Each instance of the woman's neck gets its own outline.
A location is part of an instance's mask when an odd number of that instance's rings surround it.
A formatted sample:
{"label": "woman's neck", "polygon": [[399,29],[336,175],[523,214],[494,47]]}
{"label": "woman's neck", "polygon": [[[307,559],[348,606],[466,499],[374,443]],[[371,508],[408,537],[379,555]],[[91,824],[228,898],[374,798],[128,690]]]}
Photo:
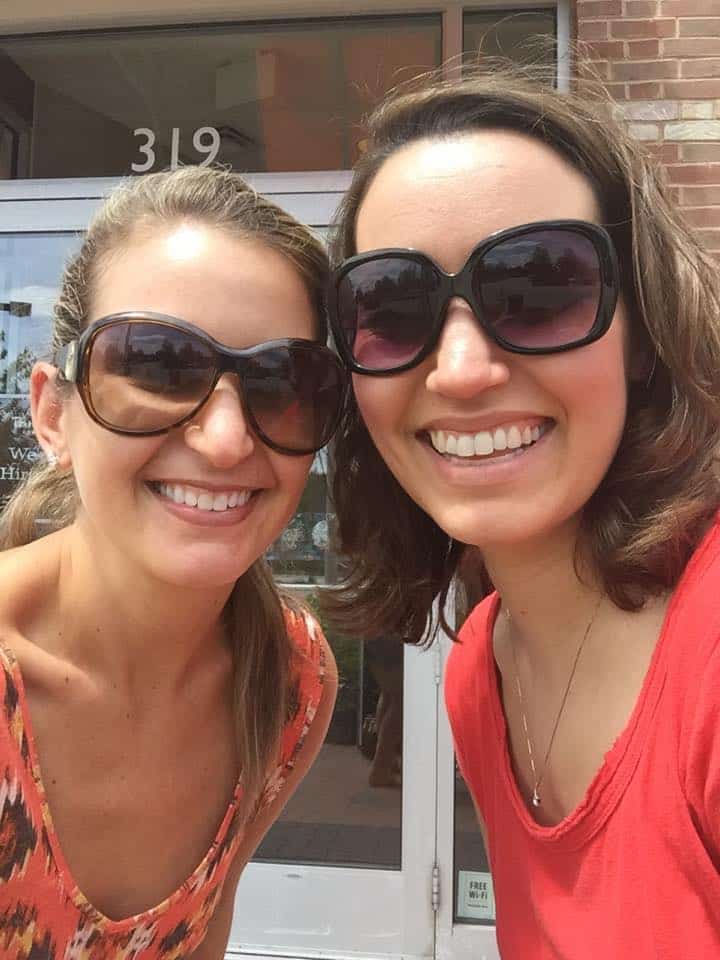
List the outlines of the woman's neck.
{"label": "woman's neck", "polygon": [[160,683],[165,690],[182,686],[197,668],[219,658],[226,650],[221,620],[223,610],[234,584],[211,589],[195,589],[191,586],[162,583],[148,577],[147,572],[123,562],[124,558],[111,550],[99,548],[79,528],[71,527],[56,534],[57,584],[54,604],[63,629],[53,645],[76,664],[128,687]]}
{"label": "woman's neck", "polygon": [[521,648],[529,661],[539,663],[548,659],[563,658],[565,645],[574,644],[578,635],[585,629],[597,606],[602,590],[597,577],[576,569],[577,523],[569,524],[545,536],[537,542],[483,549],[483,558],[493,583],[500,594],[503,610],[509,613],[515,644]]}

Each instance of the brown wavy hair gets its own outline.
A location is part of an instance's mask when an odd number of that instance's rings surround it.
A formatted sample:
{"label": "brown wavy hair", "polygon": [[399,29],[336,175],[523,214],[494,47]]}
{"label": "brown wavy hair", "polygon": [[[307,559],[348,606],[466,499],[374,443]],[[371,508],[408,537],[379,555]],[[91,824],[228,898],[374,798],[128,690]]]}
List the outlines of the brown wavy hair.
{"label": "brown wavy hair", "polygon": [[[639,610],[647,598],[672,590],[720,501],[715,452],[720,434],[720,290],[717,263],[703,248],[673,202],[658,164],[627,133],[603,90],[578,82],[573,92],[559,92],[531,70],[493,63],[491,68],[453,79],[426,78],[395,91],[369,117],[367,146],[336,218],[330,256],[336,263],[356,253],[355,221],[369,186],[386,159],[402,147],[420,139],[441,138],[488,128],[515,131],[549,145],[585,176],[594,189],[621,266],[621,286],[631,323],[631,348],[647,366],[647,382],[630,386],[627,418],[619,449],[603,480],[584,509],[575,557],[598,573],[607,594],[620,609]],[[346,631],[368,635],[391,633],[414,643],[431,640],[438,625],[430,619],[433,600],[439,596],[441,610],[456,572],[471,582],[475,601],[493,589],[479,552],[452,539],[405,493],[378,455],[352,396],[335,442],[332,486],[339,549],[349,558],[343,582],[324,599],[327,615]]]}
{"label": "brown wavy hair", "polygon": [[[173,172],[160,172],[127,181],[112,193],[91,222],[79,252],[67,264],[55,306],[52,343],[53,354],[78,335],[87,324],[95,291],[102,282],[102,271],[109,259],[139,237],[177,223],[192,222],[215,228],[238,238],[256,240],[286,256],[303,280],[316,313],[316,338],[324,343],[327,338],[325,299],[328,260],[322,245],[307,228],[269,200],[256,193],[239,175],[220,168],[185,167]],[[281,733],[286,720],[292,654],[282,606],[293,602],[279,594],[265,559],[260,557],[237,581],[222,613],[233,654],[235,731],[239,766],[242,771],[244,792],[243,809],[250,810],[277,755]],[[62,472],[40,461],[14,492],[0,520],[0,550],[28,543],[37,536],[37,520],[44,520],[56,529],[72,523],[78,507],[78,493],[72,471]]]}

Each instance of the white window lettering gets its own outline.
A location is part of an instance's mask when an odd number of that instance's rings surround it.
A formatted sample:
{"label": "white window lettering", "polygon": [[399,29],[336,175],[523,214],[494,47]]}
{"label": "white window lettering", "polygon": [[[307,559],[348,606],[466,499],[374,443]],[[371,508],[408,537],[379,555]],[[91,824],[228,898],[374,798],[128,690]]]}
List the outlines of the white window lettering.
{"label": "white window lettering", "polygon": [[142,136],[146,138],[146,142],[138,146],[139,152],[145,156],[146,160],[142,163],[131,163],[131,170],[136,173],[144,173],[149,171],[153,166],[155,162],[155,153],[153,149],[155,142],[155,134],[150,128],[138,128],[133,131],[133,136]]}
{"label": "white window lettering", "polygon": [[[200,154],[206,154],[205,159],[202,161],[201,166],[206,166],[212,163],[217,156],[220,148],[220,136],[217,128],[206,126],[196,130],[193,136],[193,148]],[[203,138],[209,136],[211,141],[203,143]]]}
{"label": "white window lettering", "polygon": [[[221,144],[220,132],[215,128],[210,126],[203,126],[194,131],[192,141],[194,150],[205,157],[199,165],[206,166],[212,163],[218,155]],[[144,161],[131,163],[131,170],[135,173],[145,173],[151,170],[156,162],[156,153],[154,148],[156,143],[156,135],[154,131],[148,128],[138,128],[133,131],[133,136],[145,138],[145,142],[138,145],[138,150],[145,157]],[[171,129],[170,146],[170,169],[176,170],[180,163],[180,128],[175,127]]]}
{"label": "white window lettering", "polygon": [[180,132],[179,128],[172,128],[171,133],[170,169],[175,171],[178,167],[179,161],[179,138]]}

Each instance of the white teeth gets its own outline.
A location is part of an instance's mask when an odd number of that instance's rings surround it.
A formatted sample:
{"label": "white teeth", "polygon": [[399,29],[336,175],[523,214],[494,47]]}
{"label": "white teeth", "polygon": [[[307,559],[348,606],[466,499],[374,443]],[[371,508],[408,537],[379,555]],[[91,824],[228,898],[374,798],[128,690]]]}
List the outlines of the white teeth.
{"label": "white teeth", "polygon": [[463,457],[469,457],[474,456],[475,452],[474,443],[474,437],[471,435],[462,435],[457,438],[457,455]]}
{"label": "white teeth", "polygon": [[513,425],[507,432],[507,447],[510,449],[518,449],[522,444],[522,437],[518,428]]}
{"label": "white teeth", "polygon": [[432,445],[437,452],[463,458],[478,456],[487,456],[496,451],[515,450],[523,446],[529,446],[540,438],[542,429],[538,426],[526,426],[522,427],[513,424],[505,428],[499,427],[492,431],[482,431],[472,434],[461,434],[438,430],[429,431]]}
{"label": "white teeth", "polygon": [[445,453],[447,448],[446,445],[446,436],[444,431],[431,431],[432,442],[434,447],[438,452]]}
{"label": "white teeth", "polygon": [[492,435],[487,431],[481,431],[483,432],[476,433],[474,439],[474,449],[476,455],[488,455],[494,452],[494,447]]}
{"label": "white teeth", "polygon": [[244,505],[250,500],[251,490],[221,492],[217,493],[199,490],[195,488],[187,488],[179,484],[171,484],[158,481],[156,489],[161,495],[176,503],[206,511],[223,512],[231,508]]}

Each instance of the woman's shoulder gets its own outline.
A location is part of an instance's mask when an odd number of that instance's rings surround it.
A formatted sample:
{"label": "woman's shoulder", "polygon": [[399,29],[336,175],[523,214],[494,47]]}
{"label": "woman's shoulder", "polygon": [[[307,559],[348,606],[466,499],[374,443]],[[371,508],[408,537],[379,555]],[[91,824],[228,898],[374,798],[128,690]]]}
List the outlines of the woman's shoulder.
{"label": "woman's shoulder", "polygon": [[58,551],[57,534],[27,544],[0,551],[0,582],[2,586],[0,593],[0,640],[5,632],[4,627],[12,628],[27,619],[28,614],[36,610],[44,593],[52,587],[57,580]]}
{"label": "woman's shoulder", "polygon": [[665,628],[675,633],[681,633],[692,638],[694,647],[702,636],[714,645],[720,638],[720,513],[714,519],[691,557],[681,578],[672,595]]}
{"label": "woman's shoulder", "polygon": [[283,609],[286,625],[292,648],[292,659],[287,697],[286,718],[281,740],[279,762],[265,787],[259,808],[265,807],[279,795],[296,764],[316,719],[323,699],[328,698],[330,705],[334,702],[337,674],[334,657],[319,623],[306,606],[288,598],[283,598]]}
{"label": "woman's shoulder", "polygon": [[307,606],[292,599],[283,599],[283,608],[286,626],[291,645],[292,666],[291,671],[294,678],[299,678],[301,685],[310,685],[321,684],[335,676],[335,663],[332,652],[319,622]]}
{"label": "woman's shoulder", "polygon": [[291,598],[283,598],[283,605],[286,627],[291,644],[291,702],[299,705],[302,700],[313,705],[319,702],[323,686],[329,683],[337,682],[337,670],[332,652],[319,622],[307,606]]}

